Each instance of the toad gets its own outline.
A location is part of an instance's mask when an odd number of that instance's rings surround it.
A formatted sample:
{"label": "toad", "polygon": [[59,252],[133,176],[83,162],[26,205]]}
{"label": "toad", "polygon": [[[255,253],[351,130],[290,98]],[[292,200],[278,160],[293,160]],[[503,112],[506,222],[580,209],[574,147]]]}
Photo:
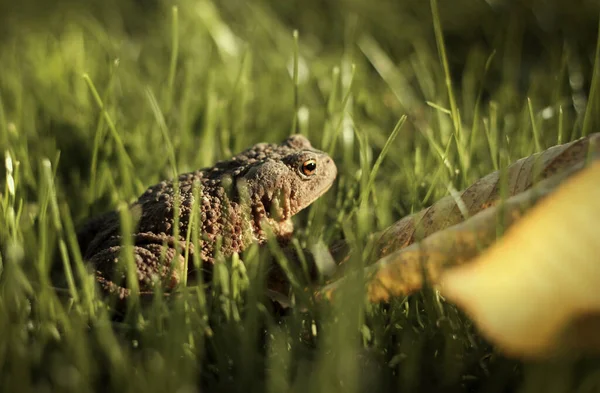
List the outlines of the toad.
{"label": "toad", "polygon": [[[213,264],[217,253],[225,257],[241,252],[254,242],[264,245],[269,231],[281,242],[288,240],[293,232],[292,216],[311,204],[329,189],[338,173],[334,160],[325,153],[312,147],[308,139],[300,135],[292,135],[280,144],[259,143],[227,160],[217,162],[214,166],[179,175],[177,179],[166,180],[148,188],[129,208],[135,227],[131,234],[134,261],[140,292],[151,292],[157,276],[167,288],[172,288],[181,280],[181,274],[188,274],[195,264],[188,262],[188,272],[183,272],[186,247],[191,261],[197,258],[200,265]],[[116,293],[122,298],[128,296],[130,289],[124,287],[125,269],[116,269],[123,247],[119,211],[110,211],[88,221],[78,232],[78,239],[84,259],[92,266],[101,289],[109,293]],[[199,233],[202,240],[200,249],[195,250],[192,242],[185,242],[190,224],[194,203],[197,203]]]}

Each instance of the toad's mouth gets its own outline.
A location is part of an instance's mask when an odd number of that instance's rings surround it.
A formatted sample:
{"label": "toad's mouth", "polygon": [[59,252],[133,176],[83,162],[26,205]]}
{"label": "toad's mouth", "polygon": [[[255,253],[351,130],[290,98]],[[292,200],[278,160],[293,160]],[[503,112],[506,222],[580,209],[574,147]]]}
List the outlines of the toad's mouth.
{"label": "toad's mouth", "polygon": [[314,194],[313,198],[309,199],[305,205],[300,209],[298,210],[301,210],[307,207],[313,203],[327,192],[333,185],[333,181],[326,184],[324,184],[322,188]]}
{"label": "toad's mouth", "polygon": [[[309,193],[303,192],[299,198],[298,193],[300,193],[296,190],[291,190],[290,196],[290,200],[292,204],[292,209],[291,215],[294,215],[303,210],[311,205],[319,199],[333,187],[334,181],[332,181],[325,183],[320,184],[320,187],[312,189]],[[332,179],[335,179],[337,172],[336,172]],[[297,202],[301,200],[301,203]]]}

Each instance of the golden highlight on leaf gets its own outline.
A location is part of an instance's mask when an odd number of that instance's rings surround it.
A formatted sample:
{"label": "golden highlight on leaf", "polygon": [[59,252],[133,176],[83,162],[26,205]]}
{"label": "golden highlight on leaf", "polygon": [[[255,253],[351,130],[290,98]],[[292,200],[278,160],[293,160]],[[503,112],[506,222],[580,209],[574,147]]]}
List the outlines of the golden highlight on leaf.
{"label": "golden highlight on leaf", "polygon": [[444,296],[461,307],[475,322],[483,334],[505,352],[514,356],[537,357],[575,348],[600,351],[600,244],[598,237],[600,222],[600,160],[566,181],[552,194],[537,205],[499,241],[468,265],[449,269],[441,277],[441,289]]}
{"label": "golden highlight on leaf", "polygon": [[[494,244],[498,237],[498,227],[506,229],[520,220],[541,199],[551,193],[568,178],[585,167],[585,162],[580,162],[568,168],[565,168],[555,175],[538,183],[533,187],[498,204],[476,214],[465,221],[434,233],[420,241],[395,251],[378,260],[366,269],[365,275],[369,277],[367,288],[369,302],[387,302],[393,297],[405,296],[422,289],[426,281],[432,284],[438,283],[444,269],[471,262],[487,248]],[[330,298],[340,288],[343,278],[323,288],[320,292]]]}

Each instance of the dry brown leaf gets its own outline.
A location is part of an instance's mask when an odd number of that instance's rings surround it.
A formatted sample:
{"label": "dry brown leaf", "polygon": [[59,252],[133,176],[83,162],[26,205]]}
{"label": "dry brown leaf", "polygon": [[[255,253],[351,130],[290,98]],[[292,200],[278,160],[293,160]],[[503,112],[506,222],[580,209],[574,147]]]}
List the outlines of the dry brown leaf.
{"label": "dry brown leaf", "polygon": [[[499,226],[506,229],[523,217],[529,208],[542,198],[550,194],[567,178],[583,168],[585,163],[581,162],[576,165],[540,182],[531,188],[477,214],[463,222],[435,233],[419,242],[391,253],[365,269],[369,280],[367,287],[368,298],[370,302],[388,301],[393,297],[405,296],[421,289],[426,280],[430,283],[437,283],[443,270],[449,267],[473,261],[475,257],[496,241]],[[343,282],[341,279],[321,289],[320,293],[331,298]]]}
{"label": "dry brown leaf", "polygon": [[507,232],[505,236],[469,264],[447,270],[442,274],[440,287],[443,295],[463,309],[475,322],[483,334],[508,354],[526,357],[537,357],[576,347],[600,350],[600,160],[567,180],[554,192],[531,209],[529,213]]}
{"label": "dry brown leaf", "polygon": [[[507,187],[507,197],[517,195],[531,188],[535,182],[548,178],[572,166],[582,162],[590,152],[595,153],[600,153],[600,132],[566,144],[554,146],[544,151],[519,160],[512,164],[506,169],[508,182]],[[376,260],[441,230],[462,222],[464,218],[453,196],[448,196],[441,199],[428,208],[409,216],[403,218],[383,231],[376,245]],[[463,191],[459,195],[467,210],[470,217],[499,203],[500,199],[500,172],[496,171],[482,178]]]}

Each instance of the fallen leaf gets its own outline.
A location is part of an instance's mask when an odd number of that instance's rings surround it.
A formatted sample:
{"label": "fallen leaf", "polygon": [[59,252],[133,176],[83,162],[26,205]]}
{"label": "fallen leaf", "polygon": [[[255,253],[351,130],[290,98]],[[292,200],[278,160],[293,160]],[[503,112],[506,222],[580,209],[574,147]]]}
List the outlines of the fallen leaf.
{"label": "fallen leaf", "polygon": [[[554,146],[546,150],[518,160],[506,168],[506,176],[508,183],[506,189],[507,197],[515,196],[529,189],[537,182],[555,175],[579,163],[583,162],[590,153],[600,153],[600,132],[568,143]],[[376,246],[377,254],[375,260],[407,246],[434,233],[464,221],[464,217],[458,206],[454,197],[450,195],[441,199],[426,209],[401,219],[382,232]],[[498,170],[483,177],[458,194],[466,209],[469,217],[498,204],[501,198],[500,191],[501,176]]]}
{"label": "fallen leaf", "polygon": [[[569,168],[565,168],[559,173],[538,183],[533,187],[498,204],[474,215],[467,220],[435,233],[420,241],[393,252],[367,267],[364,275],[368,277],[367,290],[369,302],[385,302],[394,297],[405,296],[422,289],[426,281],[432,284],[437,284],[443,271],[451,267],[471,262],[487,248],[494,244],[498,237],[498,228],[507,228],[519,221],[538,201],[554,192],[565,180],[585,167],[584,162],[580,162]],[[332,298],[344,281],[344,277],[319,290],[321,295]]]}
{"label": "fallen leaf", "polygon": [[537,204],[497,242],[470,263],[443,271],[440,281],[440,289],[443,296],[463,309],[474,321],[484,336],[497,345],[498,349],[510,355],[522,357],[543,357],[578,349],[600,351],[600,161],[596,160],[588,167],[568,179],[555,191]]}

